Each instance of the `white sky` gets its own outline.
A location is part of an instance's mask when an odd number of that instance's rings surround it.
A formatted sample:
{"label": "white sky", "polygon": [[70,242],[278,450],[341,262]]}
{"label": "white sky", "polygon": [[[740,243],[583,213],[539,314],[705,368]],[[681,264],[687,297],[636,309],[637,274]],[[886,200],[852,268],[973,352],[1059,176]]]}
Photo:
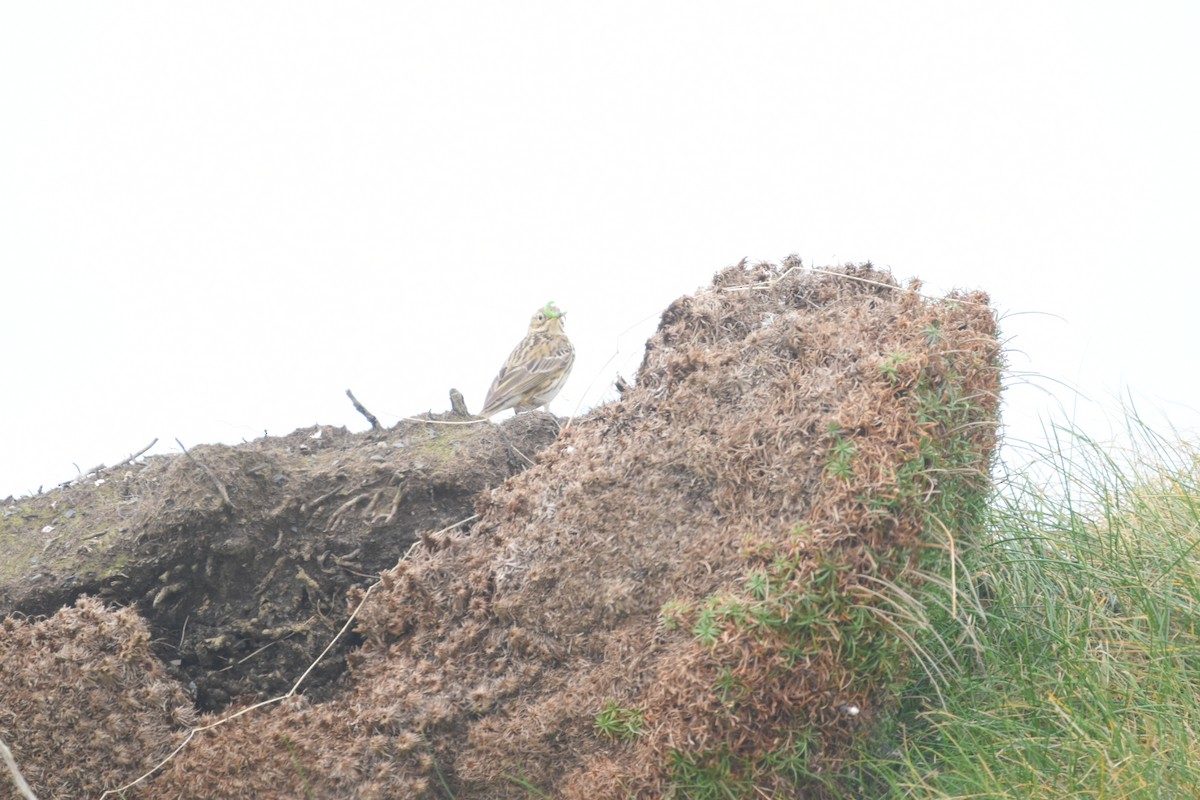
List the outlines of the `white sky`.
{"label": "white sky", "polygon": [[1200,68],[1200,6],[1194,3],[759,2],[497,3],[289,2],[6,2],[0,25],[0,498],[48,488],[102,462],[113,464],[158,436],[156,452],[285,432],[313,423],[367,427],[343,394],[348,387],[389,426],[404,415],[447,408],[452,385],[474,410],[535,309],[551,298],[564,308],[578,354],[574,374],[552,409],[563,415],[604,401],[616,371],[631,377],[661,309],[741,258],[776,261],[794,252],[813,265],[869,260],[935,290],[985,288],[1003,313],[1013,369],[1041,376],[1007,393],[1009,436],[1036,439],[1042,420],[1064,414],[1086,428],[1101,426],[1123,392],[1185,431],[1200,429],[1196,327]]}

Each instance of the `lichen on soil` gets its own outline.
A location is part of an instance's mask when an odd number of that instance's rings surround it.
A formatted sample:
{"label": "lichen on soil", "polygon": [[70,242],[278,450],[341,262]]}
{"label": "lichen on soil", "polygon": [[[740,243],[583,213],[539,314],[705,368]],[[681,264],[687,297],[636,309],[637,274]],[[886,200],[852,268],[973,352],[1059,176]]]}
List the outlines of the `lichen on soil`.
{"label": "lichen on soil", "polygon": [[[778,265],[737,265],[665,310],[636,378],[620,398],[563,427],[548,415],[524,415],[504,424],[445,429],[410,422],[372,435],[322,427],[236,447],[194,447],[191,458],[150,459],[113,477],[104,504],[88,505],[85,485],[60,491],[50,521],[40,499],[0,527],[0,547],[54,522],[61,538],[40,547],[64,560],[34,565],[25,541],[22,578],[0,581],[0,611],[47,614],[85,592],[130,609],[112,612],[91,601],[39,621],[9,621],[0,635],[1,662],[13,687],[54,652],[78,659],[77,690],[145,696],[144,680],[165,682],[161,702],[138,701],[141,717],[115,702],[110,714],[62,731],[28,730],[19,690],[0,691],[0,731],[49,797],[87,797],[135,775],[163,748],[183,740],[197,710],[204,724],[291,685],[370,587],[351,635],[323,661],[311,690],[207,731],[126,796],[525,798],[532,788],[551,798],[688,797],[688,781],[720,764],[736,796],[820,796],[836,784],[846,754],[886,716],[908,654],[883,608],[887,585],[920,591],[918,566],[945,549],[945,532],[969,541],[995,449],[1001,352],[987,296],[977,291],[930,299],[867,264],[809,271],[793,258]],[[67,753],[99,729],[113,732],[122,764],[61,780],[45,750],[22,750],[22,741],[60,740]],[[118,685],[87,672],[106,638],[129,659]],[[69,639],[81,624],[99,628],[100,641],[72,650]],[[131,737],[140,729],[162,744],[135,757]]]}

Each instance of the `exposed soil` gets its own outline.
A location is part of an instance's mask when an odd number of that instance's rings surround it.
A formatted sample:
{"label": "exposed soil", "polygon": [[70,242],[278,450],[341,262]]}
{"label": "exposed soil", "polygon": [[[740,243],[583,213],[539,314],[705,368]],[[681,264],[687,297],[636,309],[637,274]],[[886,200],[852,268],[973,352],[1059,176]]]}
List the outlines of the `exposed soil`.
{"label": "exposed soil", "polygon": [[[447,414],[432,418],[450,425],[402,422],[390,430],[351,434],[343,428],[313,427],[236,446],[200,445],[183,454],[152,457],[99,473],[47,493],[5,502],[0,524],[0,614],[47,615],[87,593],[119,606],[134,606],[149,624],[155,651],[171,675],[192,692],[199,710],[217,710],[236,698],[257,699],[287,690],[348,618],[346,591],[375,581],[380,571],[394,566],[420,536],[470,518],[477,494],[528,466],[531,457],[558,435],[558,421],[546,414],[521,415],[501,425],[471,424]],[[306,680],[307,691],[317,691],[344,672],[343,652],[356,644],[353,635]]]}

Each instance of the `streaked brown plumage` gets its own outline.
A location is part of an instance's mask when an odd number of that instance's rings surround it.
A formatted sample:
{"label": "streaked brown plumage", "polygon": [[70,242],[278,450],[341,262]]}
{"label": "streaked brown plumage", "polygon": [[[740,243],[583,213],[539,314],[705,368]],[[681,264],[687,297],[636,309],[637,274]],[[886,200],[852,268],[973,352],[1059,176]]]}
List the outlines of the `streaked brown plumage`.
{"label": "streaked brown plumage", "polygon": [[509,408],[515,408],[517,412],[531,410],[548,404],[560,391],[568,376],[574,360],[574,349],[563,329],[563,313],[550,301],[533,315],[527,334],[511,353],[492,384],[480,415],[490,417]]}

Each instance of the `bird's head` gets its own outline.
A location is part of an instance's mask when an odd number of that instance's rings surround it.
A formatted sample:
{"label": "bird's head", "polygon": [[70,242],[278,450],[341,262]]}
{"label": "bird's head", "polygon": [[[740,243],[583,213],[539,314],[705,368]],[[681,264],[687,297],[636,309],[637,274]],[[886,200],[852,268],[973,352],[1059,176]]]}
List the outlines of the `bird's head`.
{"label": "bird's head", "polygon": [[560,310],[551,300],[533,315],[530,325],[530,332],[552,330],[562,333],[563,327],[563,319],[566,312]]}

